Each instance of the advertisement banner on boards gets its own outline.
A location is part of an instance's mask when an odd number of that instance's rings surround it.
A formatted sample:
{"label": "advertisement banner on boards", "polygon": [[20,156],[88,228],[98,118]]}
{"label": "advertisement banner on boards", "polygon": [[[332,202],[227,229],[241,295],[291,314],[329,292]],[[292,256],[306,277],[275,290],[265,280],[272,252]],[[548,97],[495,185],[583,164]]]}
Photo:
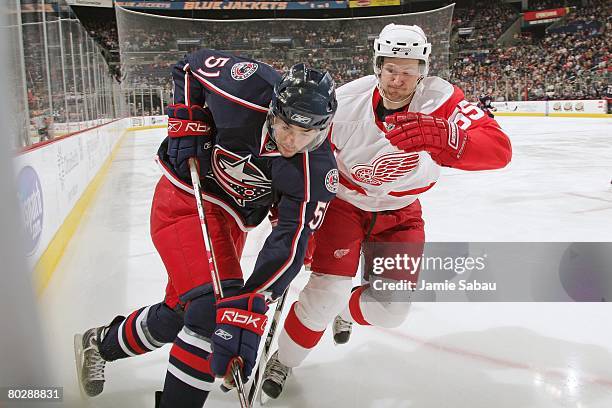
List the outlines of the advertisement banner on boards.
{"label": "advertisement banner on boards", "polygon": [[299,10],[332,9],[344,9],[348,7],[348,1],[313,1],[291,2],[259,1],[255,2],[247,1],[200,1],[182,2],[160,1],[152,1],[134,0],[132,1],[115,1],[115,4],[123,7],[135,9],[157,9],[180,10]]}

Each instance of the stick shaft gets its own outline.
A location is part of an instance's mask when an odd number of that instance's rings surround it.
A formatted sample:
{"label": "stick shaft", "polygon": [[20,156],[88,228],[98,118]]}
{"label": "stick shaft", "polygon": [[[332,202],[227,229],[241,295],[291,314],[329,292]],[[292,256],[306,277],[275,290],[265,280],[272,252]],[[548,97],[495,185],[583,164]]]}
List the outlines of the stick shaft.
{"label": "stick shaft", "polygon": [[[213,251],[212,243],[208,231],[202,199],[200,180],[200,176],[196,159],[190,157],[189,164],[192,182],[203,237],[214,293],[217,301],[224,298],[223,290],[217,268]],[[244,388],[244,384],[241,373],[239,364],[234,361],[231,366],[232,376],[237,390],[241,408],[250,408],[250,404],[246,395]]]}

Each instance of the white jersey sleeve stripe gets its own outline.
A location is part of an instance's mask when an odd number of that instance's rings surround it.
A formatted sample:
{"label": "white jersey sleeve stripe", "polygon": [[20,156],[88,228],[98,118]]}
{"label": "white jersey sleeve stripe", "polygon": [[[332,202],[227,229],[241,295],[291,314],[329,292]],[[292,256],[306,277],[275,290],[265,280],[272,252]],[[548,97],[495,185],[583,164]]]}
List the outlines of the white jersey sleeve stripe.
{"label": "white jersey sleeve stripe", "polygon": [[[268,108],[253,103],[237,97],[227,92],[216,86],[202,76],[195,72],[192,74],[206,87],[213,92],[233,102],[248,108],[264,113],[268,112]],[[198,73],[203,74],[200,68]]]}

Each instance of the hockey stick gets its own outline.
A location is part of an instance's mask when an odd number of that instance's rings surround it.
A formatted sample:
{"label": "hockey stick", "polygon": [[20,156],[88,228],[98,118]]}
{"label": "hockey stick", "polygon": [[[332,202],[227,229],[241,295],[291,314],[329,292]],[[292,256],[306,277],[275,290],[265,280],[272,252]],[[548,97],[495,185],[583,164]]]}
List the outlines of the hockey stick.
{"label": "hockey stick", "polygon": [[251,405],[253,405],[255,400],[261,393],[263,374],[269,358],[270,350],[276,336],[276,330],[281,316],[288,291],[288,287],[281,297],[277,301],[276,308],[274,313],[269,331],[267,335],[258,366],[254,376],[253,382],[250,389],[248,398]]}
{"label": "hockey stick", "polygon": [[[202,231],[209,268],[211,275],[215,297],[217,301],[224,297],[220,278],[217,269],[209,233],[208,231],[202,199],[200,181],[200,176],[197,163],[195,158],[189,158],[189,165],[196,203]],[[250,408],[251,406],[245,392],[240,366],[237,359],[233,359],[231,368],[233,380],[237,390],[241,408]],[[229,382],[229,379],[224,379],[224,382]]]}

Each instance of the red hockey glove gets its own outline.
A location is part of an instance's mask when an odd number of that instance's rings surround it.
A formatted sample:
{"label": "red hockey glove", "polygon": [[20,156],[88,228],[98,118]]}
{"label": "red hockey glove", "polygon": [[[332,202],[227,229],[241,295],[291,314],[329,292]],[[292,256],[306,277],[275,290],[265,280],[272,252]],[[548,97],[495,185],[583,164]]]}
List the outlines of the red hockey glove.
{"label": "red hockey glove", "polygon": [[444,164],[449,164],[461,158],[468,140],[468,133],[461,129],[455,124],[442,119],[420,113],[408,112],[400,112],[389,116],[384,120],[389,126],[386,136],[390,143],[400,149],[409,152],[427,151],[437,163]]}
{"label": "red hockey glove", "polygon": [[172,105],[167,107],[168,121],[168,145],[167,152],[170,163],[173,167],[176,174],[183,180],[190,184],[191,180],[188,159],[194,157],[198,159],[200,169],[200,173],[203,177],[207,173],[210,166],[210,160],[213,137],[215,129],[212,116],[208,108],[203,108],[197,105],[189,106],[182,104]]}

